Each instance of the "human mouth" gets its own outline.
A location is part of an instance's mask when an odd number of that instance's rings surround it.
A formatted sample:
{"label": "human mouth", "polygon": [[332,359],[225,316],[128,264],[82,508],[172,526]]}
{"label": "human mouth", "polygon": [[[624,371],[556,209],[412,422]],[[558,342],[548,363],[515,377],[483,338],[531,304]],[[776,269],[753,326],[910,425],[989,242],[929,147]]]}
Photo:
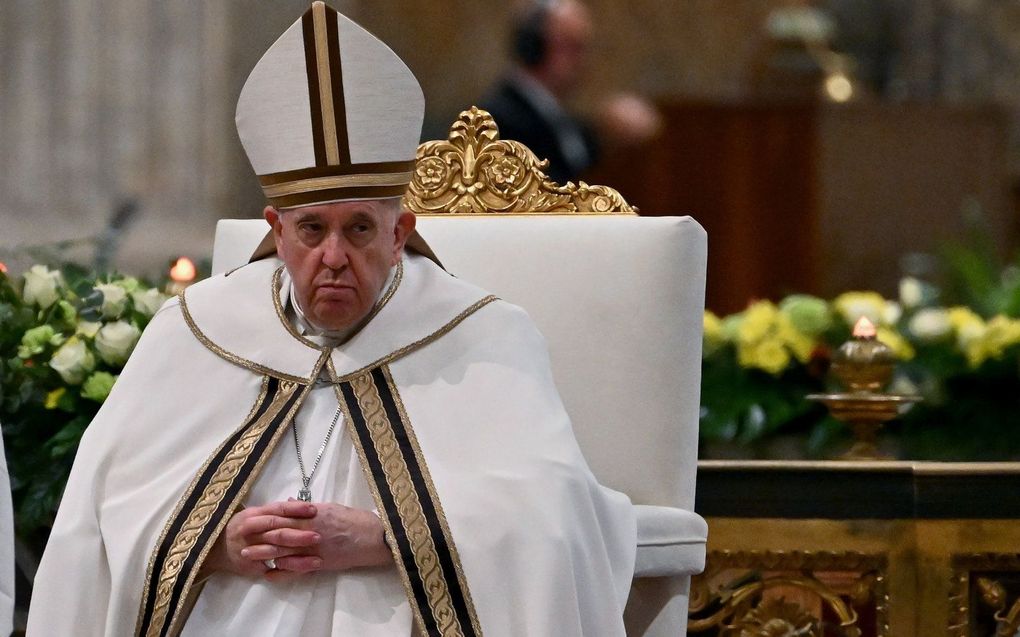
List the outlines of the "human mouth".
{"label": "human mouth", "polygon": [[331,298],[345,296],[354,293],[355,287],[337,282],[335,283],[324,283],[317,286],[317,295],[321,297]]}

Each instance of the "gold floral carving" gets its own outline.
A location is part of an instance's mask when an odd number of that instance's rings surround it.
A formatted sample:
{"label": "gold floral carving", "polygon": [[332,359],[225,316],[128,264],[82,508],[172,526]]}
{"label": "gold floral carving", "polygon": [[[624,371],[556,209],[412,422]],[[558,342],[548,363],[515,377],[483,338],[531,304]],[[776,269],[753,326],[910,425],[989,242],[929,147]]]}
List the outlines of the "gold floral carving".
{"label": "gold floral carving", "polygon": [[[859,637],[862,632],[855,606],[874,605],[876,624],[873,633],[881,636],[888,635],[888,593],[885,580],[886,556],[853,552],[709,551],[706,572],[693,579],[690,597],[688,633],[714,632],[723,637],[819,637],[832,634],[848,637]],[[820,617],[782,596],[782,591],[798,591],[817,601],[817,607],[824,609],[839,622],[831,627],[824,626]],[[846,591],[836,591],[818,575],[825,572],[853,573],[857,575]]]}
{"label": "gold floral carving", "polygon": [[731,627],[726,628],[720,633],[722,637],[812,637],[821,636],[820,622],[798,605],[781,598],[766,601],[746,614]]}
{"label": "gold floral carving", "polygon": [[[978,625],[995,626],[995,637],[1015,637],[1020,631],[1020,595],[1011,601],[1008,591],[998,578],[1010,575],[1014,580],[1020,572],[1020,554],[975,553],[953,556],[949,599],[951,612],[948,624],[948,634],[952,637],[965,637],[973,633]],[[976,608],[970,605],[974,599],[980,601]]]}
{"label": "gold floral carving", "polygon": [[550,181],[544,172],[549,160],[541,160],[521,142],[499,139],[498,125],[487,111],[474,107],[462,112],[451,128],[447,140],[428,141],[420,145],[417,152],[415,169],[404,201],[407,208],[418,214],[538,213],[555,214],[634,214],[638,211],[628,204],[616,190],[603,186],[569,182],[563,186]]}

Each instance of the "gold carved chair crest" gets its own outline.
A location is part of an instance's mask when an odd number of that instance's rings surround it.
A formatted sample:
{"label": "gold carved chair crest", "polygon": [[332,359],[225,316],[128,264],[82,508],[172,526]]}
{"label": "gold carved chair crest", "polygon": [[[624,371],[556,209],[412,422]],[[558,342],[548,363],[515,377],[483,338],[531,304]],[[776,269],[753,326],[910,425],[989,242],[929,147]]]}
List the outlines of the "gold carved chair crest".
{"label": "gold carved chair crest", "polygon": [[487,111],[473,107],[462,112],[451,128],[447,139],[424,142],[417,150],[415,171],[404,201],[407,208],[417,214],[472,214],[503,213],[594,214],[636,214],[637,209],[629,205],[618,192],[610,187],[569,182],[563,186],[550,181],[544,172],[549,160],[541,160],[521,142],[499,139],[498,125]]}

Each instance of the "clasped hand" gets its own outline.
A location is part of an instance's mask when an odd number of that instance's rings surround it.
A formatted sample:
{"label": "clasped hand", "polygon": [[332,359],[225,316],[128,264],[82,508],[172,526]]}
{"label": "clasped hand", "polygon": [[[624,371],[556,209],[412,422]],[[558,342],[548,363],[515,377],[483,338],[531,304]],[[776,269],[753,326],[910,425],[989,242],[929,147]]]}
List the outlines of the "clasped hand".
{"label": "clasped hand", "polygon": [[[375,513],[334,503],[312,503],[290,500],[246,508],[233,515],[205,561],[203,571],[210,574],[217,571],[249,576],[264,576],[270,580],[288,579],[304,573],[384,565],[392,562],[392,554],[385,541],[382,522]],[[275,568],[271,569],[264,563],[269,560],[275,561]]]}

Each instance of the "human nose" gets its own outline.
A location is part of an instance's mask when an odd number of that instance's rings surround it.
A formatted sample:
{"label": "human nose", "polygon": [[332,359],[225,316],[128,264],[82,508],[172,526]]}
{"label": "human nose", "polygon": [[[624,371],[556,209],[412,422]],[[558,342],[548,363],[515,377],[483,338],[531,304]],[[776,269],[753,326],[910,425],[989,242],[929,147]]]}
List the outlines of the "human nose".
{"label": "human nose", "polygon": [[341,238],[334,236],[330,236],[323,242],[322,249],[322,263],[327,267],[333,270],[339,270],[346,266],[349,262],[347,252],[347,247]]}

